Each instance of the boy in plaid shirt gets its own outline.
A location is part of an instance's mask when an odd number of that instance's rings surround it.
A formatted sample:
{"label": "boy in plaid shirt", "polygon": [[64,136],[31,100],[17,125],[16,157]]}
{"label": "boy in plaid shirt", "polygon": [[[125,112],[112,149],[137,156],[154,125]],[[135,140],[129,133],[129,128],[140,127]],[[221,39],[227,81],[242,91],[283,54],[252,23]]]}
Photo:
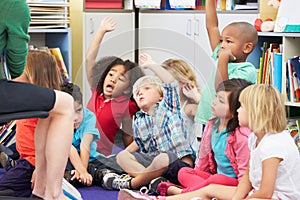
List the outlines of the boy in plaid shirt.
{"label": "boy in plaid shirt", "polygon": [[[133,189],[137,189],[144,185],[149,184],[151,180],[163,175],[170,180],[177,180],[177,173],[165,173],[173,170],[168,169],[169,165],[180,158],[183,162],[181,163],[186,166],[193,166],[193,159],[195,154],[187,140],[187,133],[184,127],[180,109],[179,88],[178,83],[172,75],[167,70],[153,62],[150,56],[146,54],[141,54],[140,59],[143,67],[152,70],[156,76],[145,76],[139,79],[133,86],[133,95],[141,111],[137,112],[133,127],[134,133],[134,142],[117,155],[117,162],[129,175],[119,175],[112,173],[106,174],[103,179],[103,187],[110,189],[121,189],[126,188]],[[172,174],[172,177],[168,176]]]}

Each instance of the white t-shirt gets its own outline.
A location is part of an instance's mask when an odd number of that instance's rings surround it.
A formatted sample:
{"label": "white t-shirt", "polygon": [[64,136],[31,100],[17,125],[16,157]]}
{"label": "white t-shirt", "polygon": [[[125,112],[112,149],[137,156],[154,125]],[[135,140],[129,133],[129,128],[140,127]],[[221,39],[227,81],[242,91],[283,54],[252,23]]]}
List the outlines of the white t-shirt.
{"label": "white t-shirt", "polygon": [[260,186],[262,175],[262,162],[266,159],[274,157],[280,158],[284,159],[280,163],[278,169],[276,181],[274,191],[272,198],[276,199],[287,200],[293,200],[300,199],[300,157],[299,152],[292,138],[288,132],[284,130],[284,132],[272,134],[268,133],[264,136],[258,146],[256,148],[255,146],[257,138],[254,133],[251,133],[249,137],[249,148],[251,152],[250,157],[250,163],[249,174],[250,180],[254,189],[258,190]]}

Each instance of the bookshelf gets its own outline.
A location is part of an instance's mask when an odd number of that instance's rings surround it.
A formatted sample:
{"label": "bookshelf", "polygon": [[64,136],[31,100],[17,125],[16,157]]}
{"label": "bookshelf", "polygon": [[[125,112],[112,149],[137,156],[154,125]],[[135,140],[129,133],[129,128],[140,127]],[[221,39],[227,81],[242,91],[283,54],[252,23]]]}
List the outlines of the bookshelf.
{"label": "bookshelf", "polygon": [[256,66],[259,66],[259,59],[258,61],[257,58],[261,57],[262,53],[261,49],[263,42],[275,43],[279,43],[282,44],[282,64],[281,62],[282,72],[281,80],[282,82],[281,89],[282,93],[286,98],[287,114],[292,116],[293,117],[297,112],[299,117],[300,102],[294,102],[289,100],[287,96],[286,85],[288,81],[286,75],[287,71],[286,66],[286,64],[289,58],[293,58],[295,56],[299,56],[300,54],[300,33],[290,33],[268,32],[259,32],[259,40],[257,45],[253,53],[252,58],[256,58],[256,59],[252,61],[254,62]]}
{"label": "bookshelf", "polygon": [[61,51],[65,64],[67,68],[70,79],[71,79],[72,75],[72,54],[71,29],[69,28],[59,29],[33,29],[29,28],[29,32],[30,38],[29,45],[32,45],[36,47],[42,47],[46,46],[49,48],[55,48],[59,47]]}

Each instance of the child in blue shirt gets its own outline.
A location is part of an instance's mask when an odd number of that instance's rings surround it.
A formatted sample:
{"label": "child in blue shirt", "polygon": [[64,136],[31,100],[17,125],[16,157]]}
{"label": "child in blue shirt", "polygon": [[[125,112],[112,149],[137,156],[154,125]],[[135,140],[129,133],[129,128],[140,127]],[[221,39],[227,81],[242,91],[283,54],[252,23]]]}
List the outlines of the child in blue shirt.
{"label": "child in blue shirt", "polygon": [[96,141],[100,139],[100,135],[97,128],[95,127],[96,123],[96,118],[94,114],[82,105],[82,94],[79,87],[77,85],[70,83],[65,83],[61,86],[62,91],[66,92],[73,96],[74,100],[74,109],[75,113],[74,118],[74,133],[70,153],[69,160],[66,167],[65,178],[72,183],[75,184],[77,181],[84,185],[88,186],[92,184],[93,179],[92,175],[88,171],[88,164],[93,161],[100,157],[105,157],[105,156],[96,151],[97,147]]}

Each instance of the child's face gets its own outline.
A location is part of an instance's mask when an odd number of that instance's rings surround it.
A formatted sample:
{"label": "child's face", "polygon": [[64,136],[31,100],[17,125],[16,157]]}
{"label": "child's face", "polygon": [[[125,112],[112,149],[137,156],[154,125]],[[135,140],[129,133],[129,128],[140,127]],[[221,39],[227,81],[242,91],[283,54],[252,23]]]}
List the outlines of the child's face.
{"label": "child's face", "polygon": [[248,127],[249,123],[248,118],[248,113],[245,108],[242,102],[240,104],[242,105],[238,108],[237,112],[238,112],[239,125],[242,126]]}
{"label": "child's face", "polygon": [[221,47],[220,51],[230,51],[232,55],[238,58],[239,57],[243,55],[243,49],[245,44],[240,36],[240,31],[234,26],[226,26],[222,32],[221,39]]}
{"label": "child's face", "polygon": [[125,94],[124,92],[129,90],[128,86],[129,84],[129,73],[126,73],[125,66],[123,65],[116,65],[112,67],[106,76],[104,82],[103,87],[103,91],[105,99],[109,99],[111,98],[120,96]]}
{"label": "child's face", "polygon": [[83,109],[82,104],[78,103],[79,102],[74,101],[74,108],[75,112],[74,119],[74,129],[77,129],[80,125],[83,119]]}
{"label": "child's face", "polygon": [[220,118],[231,118],[231,116],[229,107],[229,103],[228,98],[230,94],[230,92],[224,91],[221,91],[217,92],[216,96],[213,101],[211,106],[212,112],[213,115]]}
{"label": "child's face", "polygon": [[152,107],[154,105],[159,102],[163,98],[158,91],[157,86],[158,85],[152,84],[147,84],[140,86],[136,91],[136,95],[135,99],[140,109],[146,112],[148,112]]}

